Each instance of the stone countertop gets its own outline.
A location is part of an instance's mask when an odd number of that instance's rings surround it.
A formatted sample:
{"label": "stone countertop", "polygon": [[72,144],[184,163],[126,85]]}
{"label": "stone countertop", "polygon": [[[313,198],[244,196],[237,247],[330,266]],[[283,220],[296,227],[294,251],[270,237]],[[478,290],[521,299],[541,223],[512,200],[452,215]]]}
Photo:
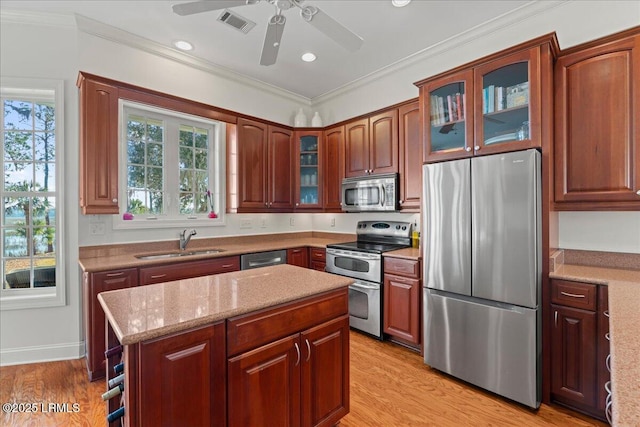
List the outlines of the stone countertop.
{"label": "stone countertop", "polygon": [[402,258],[406,259],[417,260],[421,259],[422,255],[420,250],[420,248],[410,248],[400,249],[383,253],[383,256],[387,257]]}
{"label": "stone countertop", "polygon": [[181,257],[147,260],[139,259],[135,255],[149,255],[170,252],[179,252],[176,242],[150,242],[142,244],[129,244],[100,247],[81,248],[79,264],[84,272],[94,272],[168,264],[214,258],[226,257],[258,252],[286,249],[305,246],[321,248],[325,248],[329,244],[340,243],[355,240],[355,235],[323,233],[319,236],[308,233],[300,233],[292,235],[275,234],[271,235],[245,236],[233,238],[192,239],[186,251],[198,250],[217,249],[222,251],[212,254],[193,255]]}
{"label": "stone countertop", "polygon": [[566,264],[562,264],[549,276],[552,278],[571,280],[608,286],[608,302],[610,339],[613,426],[640,426],[640,270],[609,268]]}
{"label": "stone countertop", "polygon": [[348,286],[354,280],[344,277],[290,265],[285,264],[273,266],[201,277],[105,292],[98,294],[98,299],[105,312],[107,318],[121,344],[128,345],[216,322],[235,316],[293,301]]}

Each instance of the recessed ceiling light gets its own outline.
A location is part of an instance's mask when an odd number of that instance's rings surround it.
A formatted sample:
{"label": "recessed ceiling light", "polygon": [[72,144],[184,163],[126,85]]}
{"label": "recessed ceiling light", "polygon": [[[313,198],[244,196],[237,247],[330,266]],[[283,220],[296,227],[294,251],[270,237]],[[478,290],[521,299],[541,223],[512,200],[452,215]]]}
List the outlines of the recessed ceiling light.
{"label": "recessed ceiling light", "polygon": [[316,55],[310,52],[309,52],[302,54],[302,60],[306,62],[312,62],[316,60]]}
{"label": "recessed ceiling light", "polygon": [[403,7],[407,5],[412,1],[410,0],[392,0],[392,5],[396,7]]}
{"label": "recessed ceiling light", "polygon": [[180,40],[174,42],[174,46],[180,50],[189,51],[193,49],[193,45],[190,43],[186,41]]}

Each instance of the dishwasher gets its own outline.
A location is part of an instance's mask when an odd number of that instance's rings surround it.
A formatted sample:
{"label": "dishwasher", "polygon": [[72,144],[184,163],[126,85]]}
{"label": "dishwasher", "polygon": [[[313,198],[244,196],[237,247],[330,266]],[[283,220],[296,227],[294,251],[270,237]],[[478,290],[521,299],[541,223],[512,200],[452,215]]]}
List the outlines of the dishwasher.
{"label": "dishwasher", "polygon": [[286,263],[287,254],[287,250],[278,250],[276,251],[271,251],[254,253],[241,255],[241,270],[245,270],[250,269],[275,265]]}

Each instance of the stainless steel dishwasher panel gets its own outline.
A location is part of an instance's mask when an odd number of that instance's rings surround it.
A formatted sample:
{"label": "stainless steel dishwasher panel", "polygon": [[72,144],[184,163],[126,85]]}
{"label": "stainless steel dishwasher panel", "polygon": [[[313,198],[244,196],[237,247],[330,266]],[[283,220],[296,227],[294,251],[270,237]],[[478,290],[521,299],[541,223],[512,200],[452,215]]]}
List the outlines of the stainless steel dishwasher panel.
{"label": "stainless steel dishwasher panel", "polygon": [[241,270],[244,270],[269,266],[281,264],[285,264],[287,260],[287,250],[278,250],[276,251],[271,251],[247,254],[241,255]]}

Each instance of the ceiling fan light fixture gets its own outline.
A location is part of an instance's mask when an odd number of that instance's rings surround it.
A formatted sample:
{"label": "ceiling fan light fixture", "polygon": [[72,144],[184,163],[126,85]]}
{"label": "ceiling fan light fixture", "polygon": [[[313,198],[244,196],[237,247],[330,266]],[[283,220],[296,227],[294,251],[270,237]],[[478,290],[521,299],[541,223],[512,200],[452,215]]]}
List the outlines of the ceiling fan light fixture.
{"label": "ceiling fan light fixture", "polygon": [[189,51],[193,50],[193,45],[187,41],[182,40],[178,40],[173,43],[176,48],[183,51]]}
{"label": "ceiling fan light fixture", "polygon": [[407,5],[412,1],[410,0],[392,0],[392,5],[399,8]]}
{"label": "ceiling fan light fixture", "polygon": [[316,60],[316,55],[310,52],[306,52],[308,53],[304,53],[301,57],[302,60],[306,62],[312,62]]}

